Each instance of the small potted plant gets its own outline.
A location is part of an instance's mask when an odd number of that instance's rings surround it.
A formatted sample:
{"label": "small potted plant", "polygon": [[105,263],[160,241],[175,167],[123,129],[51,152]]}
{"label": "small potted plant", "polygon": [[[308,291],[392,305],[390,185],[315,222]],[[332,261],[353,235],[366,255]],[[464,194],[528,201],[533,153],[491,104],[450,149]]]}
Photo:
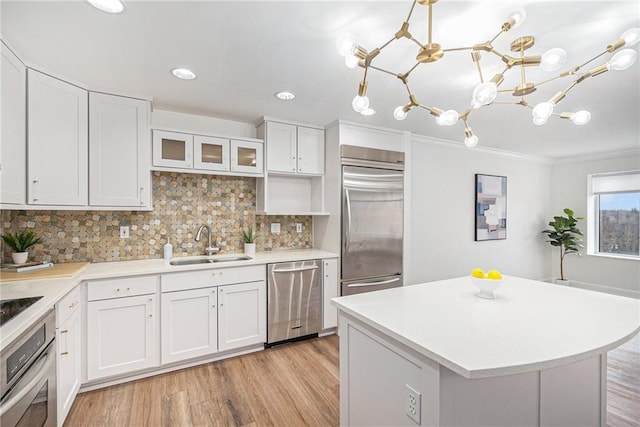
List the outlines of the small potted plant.
{"label": "small potted plant", "polygon": [[560,249],[560,277],[559,282],[563,284],[569,284],[564,275],[564,262],[565,256],[574,253],[579,255],[579,248],[583,246],[578,242],[581,242],[583,233],[577,227],[578,220],[584,220],[584,217],[574,217],[574,212],[570,209],[566,208],[562,211],[568,216],[554,216],[554,220],[547,224],[553,228],[543,230],[541,234],[546,234],[548,238],[547,242]]}
{"label": "small potted plant", "polygon": [[17,234],[7,233],[1,236],[6,244],[10,246],[14,251],[12,254],[12,259],[15,264],[23,264],[27,262],[28,258],[28,248],[40,242],[41,240],[32,230],[25,230]]}
{"label": "small potted plant", "polygon": [[251,257],[255,257],[256,244],[255,243],[255,234],[252,227],[250,225],[247,230],[242,229],[242,237],[244,244],[244,254]]}

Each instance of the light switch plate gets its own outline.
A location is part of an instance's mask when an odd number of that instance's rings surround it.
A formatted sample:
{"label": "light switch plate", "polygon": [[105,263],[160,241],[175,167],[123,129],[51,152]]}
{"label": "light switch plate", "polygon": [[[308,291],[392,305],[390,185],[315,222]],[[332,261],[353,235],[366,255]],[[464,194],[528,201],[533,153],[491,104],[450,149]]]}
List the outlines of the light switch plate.
{"label": "light switch plate", "polygon": [[119,232],[120,238],[129,238],[130,236],[130,227],[128,226],[120,226],[119,228]]}
{"label": "light switch plate", "polygon": [[298,233],[302,233],[302,223],[296,223],[296,232]]}
{"label": "light switch plate", "polygon": [[280,223],[271,223],[271,233],[275,234],[279,234],[280,232]]}

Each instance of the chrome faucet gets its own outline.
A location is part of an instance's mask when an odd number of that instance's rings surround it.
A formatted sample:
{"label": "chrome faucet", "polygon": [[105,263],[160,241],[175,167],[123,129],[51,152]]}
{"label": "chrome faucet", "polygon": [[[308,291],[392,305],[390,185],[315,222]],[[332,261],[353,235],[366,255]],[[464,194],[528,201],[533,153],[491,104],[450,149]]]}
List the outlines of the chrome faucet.
{"label": "chrome faucet", "polygon": [[203,229],[207,228],[207,241],[208,245],[209,246],[205,247],[205,252],[206,252],[208,256],[212,256],[214,254],[219,252],[221,248],[217,247],[213,247],[212,245],[211,234],[211,230],[209,226],[207,225],[201,225],[197,232],[196,236],[195,237],[195,241],[199,242],[200,241]]}

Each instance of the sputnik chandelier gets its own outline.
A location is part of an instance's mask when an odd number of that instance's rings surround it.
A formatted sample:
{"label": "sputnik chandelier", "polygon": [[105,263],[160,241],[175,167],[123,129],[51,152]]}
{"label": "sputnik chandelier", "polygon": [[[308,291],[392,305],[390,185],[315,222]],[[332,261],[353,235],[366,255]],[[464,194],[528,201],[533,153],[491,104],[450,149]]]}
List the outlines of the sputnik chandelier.
{"label": "sputnik chandelier", "polygon": [[[585,72],[581,70],[592,62],[625,46],[631,47],[640,41],[640,28],[633,28],[624,32],[617,41],[607,46],[605,50],[582,64],[560,73],[556,76],[537,83],[527,82],[525,67],[540,66],[544,71],[553,72],[559,70],[565,63],[567,55],[563,49],[553,48],[541,55],[526,55],[525,52],[534,45],[535,39],[531,36],[524,36],[511,41],[510,50],[515,56],[501,53],[494,48],[493,43],[501,34],[522,25],[526,17],[525,10],[519,9],[510,14],[495,37],[485,42],[466,47],[444,48],[432,40],[432,20],[433,6],[439,0],[414,0],[407,17],[393,37],[380,46],[370,51],[356,44],[352,34],[346,33],[340,36],[336,42],[339,53],[344,56],[346,65],[350,68],[360,67],[364,69],[364,75],[351,105],[355,111],[365,115],[370,110],[367,94],[367,73],[371,69],[397,77],[408,91],[408,102],[395,108],[394,117],[398,120],[404,120],[413,108],[422,108],[434,116],[437,124],[443,126],[453,126],[460,120],[464,122],[465,142],[466,147],[474,147],[478,142],[478,138],[472,131],[468,122],[469,117],[475,109],[494,103],[499,92],[510,92],[520,100],[499,103],[513,104],[532,109],[533,123],[543,126],[551,115],[570,120],[577,125],[586,124],[592,115],[587,111],[554,113],[554,108],[567,94],[572,88],[588,79],[611,70],[623,70],[632,66],[636,60],[637,55],[634,49],[624,49],[619,51],[607,62]],[[472,60],[477,69],[480,82],[473,91],[470,105],[461,113],[451,109],[445,110],[423,104],[416,98],[409,85],[409,78],[420,65],[435,62],[443,58],[447,52],[460,51],[470,51]],[[419,46],[415,64],[404,73],[397,73],[375,66],[374,59],[386,48],[404,37]],[[547,101],[539,103],[533,107],[526,101],[526,96],[536,91],[538,87],[554,80],[573,76],[573,82],[565,89],[557,93]],[[423,44],[411,35],[408,26],[417,3],[428,8],[428,32],[427,43]],[[505,65],[504,70],[496,74],[488,81],[484,81],[481,64],[481,52],[487,52],[498,56]],[[504,80],[504,74],[513,69],[520,70],[521,80],[515,88],[499,89]]]}

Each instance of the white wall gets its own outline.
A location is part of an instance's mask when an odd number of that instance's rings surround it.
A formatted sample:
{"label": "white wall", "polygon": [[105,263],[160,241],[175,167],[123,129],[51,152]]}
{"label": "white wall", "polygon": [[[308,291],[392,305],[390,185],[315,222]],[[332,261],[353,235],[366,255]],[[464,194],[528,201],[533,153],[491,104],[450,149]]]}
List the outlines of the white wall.
{"label": "white wall", "polygon": [[[575,215],[586,217],[592,213],[587,211],[587,174],[621,171],[640,170],[640,151],[635,151],[588,158],[575,159],[571,161],[556,162],[552,167],[551,193],[551,212],[549,220],[555,215],[561,214],[564,208],[569,208],[575,211]],[[581,256],[568,256],[565,260],[565,277],[571,280],[573,285],[587,288],[611,291],[624,295],[640,297],[640,261],[627,259],[617,259],[586,255],[587,239],[589,239],[586,222],[582,221],[579,226],[585,235],[584,248]],[[559,277],[559,264],[557,251],[549,255],[552,261],[552,277]],[[622,292],[617,292],[606,287],[622,290]]]}
{"label": "white wall", "polygon": [[[534,279],[543,279],[550,274],[550,259],[543,236],[540,232],[545,226],[550,209],[551,163],[543,159],[520,156],[480,148],[468,149],[463,146],[413,135],[410,156],[412,174],[411,178],[410,249],[408,254],[410,270],[407,282],[412,284],[435,280],[468,275],[473,268],[496,269],[505,274]],[[474,242],[475,173],[507,176],[507,238],[503,240]]]}
{"label": "white wall", "polygon": [[158,109],[154,109],[152,113],[152,127],[157,128],[179,130],[187,131],[195,133],[200,132],[207,135],[234,137],[255,138],[256,134],[255,124],[229,120],[206,116],[202,116]]}

